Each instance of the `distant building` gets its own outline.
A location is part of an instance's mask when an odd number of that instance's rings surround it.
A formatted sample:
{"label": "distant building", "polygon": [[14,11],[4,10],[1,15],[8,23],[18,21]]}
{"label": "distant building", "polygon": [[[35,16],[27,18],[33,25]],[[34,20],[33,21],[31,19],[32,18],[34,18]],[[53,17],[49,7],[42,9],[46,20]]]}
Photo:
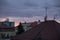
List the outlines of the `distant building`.
{"label": "distant building", "polygon": [[22,25],[25,31],[29,30],[30,29],[32,28],[30,27],[31,23],[25,23],[27,22],[23,23],[22,24]]}
{"label": "distant building", "polygon": [[6,21],[0,22],[0,40],[6,40],[7,39],[8,40],[11,36],[15,36],[16,34],[14,26],[14,22],[9,22],[9,19],[4,20]]}
{"label": "distant building", "polygon": [[0,27],[1,25],[2,24],[6,24],[7,26],[14,27],[14,22],[9,22],[9,19],[4,20],[6,21],[0,22]]}
{"label": "distant building", "polygon": [[13,27],[8,26],[5,24],[1,24],[0,27],[0,40],[7,40],[11,37],[16,35],[15,30],[15,28]]}

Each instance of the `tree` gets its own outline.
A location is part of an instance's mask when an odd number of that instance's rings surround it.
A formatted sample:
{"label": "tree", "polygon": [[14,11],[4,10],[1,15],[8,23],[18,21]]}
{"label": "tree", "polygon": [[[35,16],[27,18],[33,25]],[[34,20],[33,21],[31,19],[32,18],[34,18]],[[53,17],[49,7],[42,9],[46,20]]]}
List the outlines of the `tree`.
{"label": "tree", "polygon": [[22,27],[21,21],[20,23],[17,27],[17,34],[22,34],[20,33],[24,32],[23,25]]}

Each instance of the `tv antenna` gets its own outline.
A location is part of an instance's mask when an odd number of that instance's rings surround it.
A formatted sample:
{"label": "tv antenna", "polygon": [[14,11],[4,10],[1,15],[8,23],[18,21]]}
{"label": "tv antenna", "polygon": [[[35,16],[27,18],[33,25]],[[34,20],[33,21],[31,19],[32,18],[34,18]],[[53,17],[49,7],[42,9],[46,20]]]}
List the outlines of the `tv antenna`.
{"label": "tv antenna", "polygon": [[44,21],[47,21],[47,16],[48,12],[47,14],[48,8],[48,3],[46,1],[45,5],[44,9],[45,7],[45,14]]}

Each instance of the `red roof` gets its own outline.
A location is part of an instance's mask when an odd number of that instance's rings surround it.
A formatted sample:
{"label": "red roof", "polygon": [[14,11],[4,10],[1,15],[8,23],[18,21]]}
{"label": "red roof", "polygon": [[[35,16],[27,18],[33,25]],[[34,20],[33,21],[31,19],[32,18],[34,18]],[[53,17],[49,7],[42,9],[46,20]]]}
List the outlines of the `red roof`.
{"label": "red roof", "polygon": [[11,27],[5,24],[2,24],[0,27],[1,28],[14,28],[12,27]]}
{"label": "red roof", "polygon": [[54,21],[49,21],[43,22],[40,24],[34,27],[30,30],[21,34],[11,38],[11,39],[16,40],[41,40],[39,39],[46,40],[59,40],[60,36],[59,37],[60,34],[59,33],[60,31],[57,30],[58,27],[60,30],[59,26],[60,28],[60,24],[53,20]]}
{"label": "red roof", "polygon": [[12,31],[10,32],[15,31],[15,28],[13,27],[11,27],[5,24],[2,24],[0,27],[0,32],[7,32]]}

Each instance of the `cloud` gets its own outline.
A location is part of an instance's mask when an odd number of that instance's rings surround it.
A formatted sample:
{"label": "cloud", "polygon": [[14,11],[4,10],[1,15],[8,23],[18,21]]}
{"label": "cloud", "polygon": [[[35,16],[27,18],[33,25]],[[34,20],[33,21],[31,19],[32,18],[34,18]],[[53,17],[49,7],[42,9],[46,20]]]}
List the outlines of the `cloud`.
{"label": "cloud", "polygon": [[0,6],[4,6],[8,5],[8,4],[7,0],[0,0]]}
{"label": "cloud", "polygon": [[48,0],[48,4],[53,7],[55,7],[60,6],[60,0]]}
{"label": "cloud", "polygon": [[25,5],[28,6],[35,6],[33,7],[38,6],[40,6],[38,7],[44,6],[46,1],[44,0],[26,0]]}
{"label": "cloud", "polygon": [[36,6],[40,6],[38,4],[30,3],[28,3],[28,2],[23,5],[31,7],[34,6],[35,7]]}
{"label": "cloud", "polygon": [[[0,6],[2,5],[4,6],[0,7],[2,9],[0,9],[0,13],[1,15],[0,16],[40,16],[40,15],[43,16],[45,15],[45,11],[44,7],[47,6],[49,7],[48,11],[48,15],[52,16],[51,15],[53,14],[53,16],[56,12],[57,14],[59,13],[60,13],[60,12],[59,10],[58,13],[57,12],[57,10],[58,10],[60,9],[52,8],[53,6],[57,6],[58,5],[59,6],[60,5],[60,1],[58,0],[0,0]],[[47,4],[46,5],[46,3],[47,3]]]}
{"label": "cloud", "polygon": [[55,0],[55,5],[54,6],[60,7],[60,0]]}
{"label": "cloud", "polygon": [[29,7],[34,6],[39,6],[37,2],[34,2],[37,0],[33,1],[35,0],[25,0],[27,1],[23,4],[26,6],[31,6]]}

